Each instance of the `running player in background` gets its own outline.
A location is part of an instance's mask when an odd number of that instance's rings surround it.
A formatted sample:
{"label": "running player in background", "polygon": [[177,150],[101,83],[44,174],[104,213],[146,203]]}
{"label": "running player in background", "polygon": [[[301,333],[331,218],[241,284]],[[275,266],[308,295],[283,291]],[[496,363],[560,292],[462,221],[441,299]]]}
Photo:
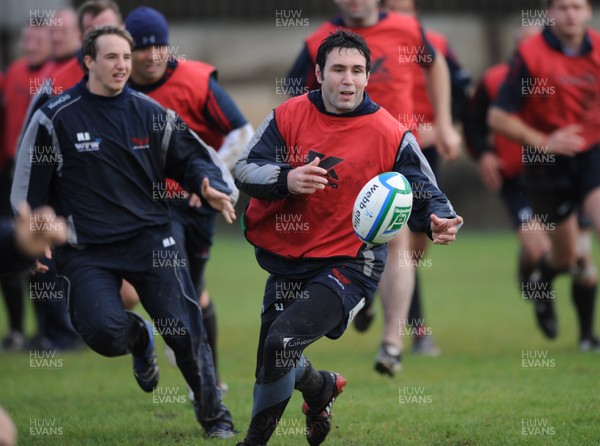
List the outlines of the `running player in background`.
{"label": "running player in background", "polygon": [[[436,51],[426,39],[419,23],[414,17],[378,10],[379,0],[335,0],[342,15],[324,24],[306,39],[306,43],[288,76],[295,82],[299,81],[311,89],[319,87],[315,74],[317,48],[328,35],[342,26],[364,37],[372,52],[372,68],[367,92],[375,102],[383,107],[395,118],[410,128],[414,127],[414,99],[411,93],[415,85],[415,71],[412,67],[415,63],[424,67],[436,115],[436,144],[443,158],[449,160],[454,159],[460,154],[460,137],[452,125],[450,102],[450,83],[448,70],[444,57],[437,57]],[[400,335],[402,322],[406,321],[414,284],[414,268],[402,261],[404,254],[410,250],[408,228],[404,228],[389,244],[389,257],[379,288],[384,316],[383,336],[380,349],[375,359],[375,368],[378,372],[392,376],[401,369],[401,356],[403,341]],[[418,184],[419,189],[425,192],[422,184]]]}
{"label": "running player in background", "polygon": [[[496,99],[501,85],[509,71],[509,63],[501,63],[487,69],[484,73],[470,104],[465,123],[465,135],[470,154],[477,160],[479,173],[483,184],[490,192],[499,192],[520,243],[520,250],[518,258],[518,276],[520,289],[524,291],[525,285],[535,266],[550,247],[550,241],[544,231],[539,230],[539,222],[533,221],[533,211],[530,198],[527,194],[522,157],[522,145],[500,134],[493,134],[490,142],[491,131],[487,123],[487,115],[490,107]],[[517,45],[541,31],[535,27],[518,27]]]}
{"label": "running player in background", "polygon": [[[241,113],[232,99],[218,83],[216,68],[203,62],[187,60],[185,55],[171,53],[169,45],[169,29],[166,19],[159,11],[148,7],[138,7],[129,14],[125,21],[125,26],[134,39],[135,45],[132,55],[132,71],[129,86],[150,96],[164,106],[175,111],[192,130],[197,133],[204,142],[218,150],[218,155],[231,171],[253,134],[253,128]],[[172,225],[175,238],[186,254],[191,275],[203,313],[203,319],[217,374],[218,385],[223,390],[227,389],[219,377],[217,363],[217,320],[213,303],[205,287],[204,271],[208,259],[216,224],[216,213],[213,209],[189,205],[188,198],[180,199],[183,188],[173,180],[168,180],[167,192],[175,198],[167,200],[173,218]],[[192,204],[198,197],[193,194],[189,200]]]}
{"label": "running player in background", "polygon": [[[1,106],[3,119],[1,124],[2,130],[0,153],[0,217],[12,218],[13,214],[10,204],[10,190],[13,177],[14,163],[18,140],[32,95],[50,72],[49,68],[52,49],[50,41],[50,30],[44,26],[33,26],[29,23],[22,28],[21,35],[21,45],[22,57],[10,64],[5,75]],[[2,293],[6,306],[9,319],[9,331],[2,340],[2,350],[20,350],[25,348],[25,339],[23,330],[24,310],[22,274],[18,272],[11,275],[4,275],[0,280],[2,287]]]}
{"label": "running player in background", "polygon": [[[370,76],[370,51],[362,37],[347,30],[338,30],[326,38],[317,50],[315,74],[321,88],[287,101],[275,109],[264,121],[236,166],[236,184],[252,197],[245,213],[245,236],[255,248],[257,261],[269,274],[263,300],[251,423],[242,446],[266,445],[275,429],[295,388],[301,391],[304,399],[302,410],[306,417],[306,432],[309,445],[320,445],[331,430],[331,407],[347,382],[339,373],[315,370],[303,354],[304,349],[322,337],[339,338],[359,309],[372,299],[385,265],[386,245],[365,245],[355,236],[351,223],[352,205],[361,187],[375,175],[389,171],[401,172],[410,181],[420,181],[432,195],[432,200],[415,200],[409,222],[411,229],[427,232],[436,243],[447,244],[454,240],[462,218],[457,216],[443,193],[438,189],[430,169],[413,135],[384,109],[372,101],[364,91]],[[300,215],[306,229],[282,234],[277,222],[285,215]],[[340,160],[332,170],[319,167],[320,160],[333,157]],[[282,290],[295,290],[293,298],[282,297]]]}
{"label": "running player in background", "polygon": [[[441,351],[434,341],[429,329],[425,324],[419,276],[419,266],[423,262],[429,239],[425,234],[410,232],[410,248],[404,256],[404,263],[410,263],[415,269],[415,282],[407,319],[404,324],[411,327],[410,332],[413,338],[412,352],[429,356],[438,356]],[[419,65],[413,63],[415,85],[414,90],[414,119],[410,130],[414,130],[419,136],[419,142],[435,176],[439,179],[439,171],[440,157],[435,142],[435,114],[429,95],[423,70]],[[457,120],[463,117],[467,99],[467,89],[471,80],[470,75],[466,69],[462,68],[446,37],[438,32],[426,28],[425,36],[439,55],[444,57],[448,66],[451,81],[452,113],[453,119]],[[420,11],[417,4],[417,0],[383,0],[383,4],[386,9],[417,18]],[[414,193],[423,193],[417,189]]]}
{"label": "running player in background", "polygon": [[[175,353],[178,365],[189,387],[193,390],[196,417],[210,438],[229,438],[235,434],[230,413],[222,403],[220,392],[216,386],[211,354],[205,336],[201,313],[187,269],[181,263],[170,225],[170,216],[166,204],[152,198],[156,184],[164,184],[167,176],[177,179],[182,185],[202,198],[203,204],[221,212],[229,224],[235,219],[234,202],[238,195],[231,176],[214,151],[189,130],[176,114],[126,85],[131,69],[132,37],[116,25],[91,29],[83,40],[84,71],[89,75],[74,87],[46,104],[36,112],[24,135],[18,155],[15,179],[10,197],[14,208],[24,200],[36,207],[50,202],[69,223],[68,245],[55,250],[57,269],[69,284],[69,302],[73,322],[87,344],[100,355],[111,357],[132,354],[134,375],[141,389],[150,393],[157,387],[159,375],[154,344],[153,325],[138,315],[124,310],[119,291],[125,277],[138,291],[145,309],[153,319],[174,328],[161,336]],[[40,152],[51,159],[37,162]],[[158,129],[152,124],[158,120],[166,125]],[[157,264],[156,259],[172,259]]]}
{"label": "running player in background", "polygon": [[545,2],[548,20],[553,24],[519,45],[497,99],[489,114],[489,122],[492,129],[522,144],[527,185],[532,201],[535,219],[546,224],[551,245],[550,250],[542,257],[529,277],[524,292],[533,301],[538,324],[546,336],[553,338],[557,336],[558,331],[552,286],[553,279],[559,274],[567,272],[574,274],[573,298],[580,323],[580,350],[600,350],[600,344],[594,332],[594,317],[597,277],[593,266],[578,265],[579,250],[578,245],[577,208],[581,207],[586,217],[591,220],[596,232],[600,232],[600,124],[600,81],[598,74],[600,55],[600,34],[588,27],[592,14],[591,2],[587,0],[550,0]]}

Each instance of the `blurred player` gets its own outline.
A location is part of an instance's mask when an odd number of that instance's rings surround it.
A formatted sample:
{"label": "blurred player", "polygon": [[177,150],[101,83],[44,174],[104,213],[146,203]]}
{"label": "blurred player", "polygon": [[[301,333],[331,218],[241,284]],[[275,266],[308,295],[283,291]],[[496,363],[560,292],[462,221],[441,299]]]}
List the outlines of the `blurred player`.
{"label": "blurred player", "polygon": [[[396,119],[412,129],[415,116],[413,95],[406,92],[412,92],[415,85],[415,64],[423,66],[436,112],[436,144],[443,158],[450,160],[458,156],[460,149],[460,137],[452,125],[450,105],[450,83],[447,65],[443,57],[436,57],[436,51],[424,36],[420,24],[415,18],[390,12],[378,11],[378,0],[335,0],[342,15],[324,24],[306,39],[306,43],[288,76],[294,81],[299,79],[311,89],[319,87],[315,75],[315,60],[317,48],[325,37],[340,27],[347,28],[364,37],[373,52],[371,77],[367,91],[374,101],[386,109]],[[379,287],[384,315],[384,323],[381,347],[375,359],[376,371],[392,376],[401,369],[401,356],[403,341],[400,335],[402,321],[406,321],[407,314],[414,285],[414,270],[411,265],[402,264],[403,257],[409,250],[409,229],[403,229],[389,244],[389,258]]]}
{"label": "blurred player", "polygon": [[[131,69],[132,37],[124,30],[115,26],[90,29],[83,42],[84,71],[89,75],[74,87],[46,104],[36,112],[25,133],[18,156],[11,198],[13,206],[25,200],[35,207],[50,202],[59,214],[67,219],[69,228],[68,245],[55,251],[58,272],[69,282],[69,300],[73,323],[87,344],[99,354],[110,357],[132,354],[135,379],[143,390],[150,393],[157,387],[159,374],[154,345],[153,325],[135,313],[124,311],[119,292],[122,279],[126,278],[136,289],[146,310],[154,321],[166,322],[174,329],[161,335],[175,353],[180,370],[194,393],[196,417],[210,438],[230,438],[234,433],[231,416],[222,402],[215,382],[214,369],[193,287],[187,269],[182,267],[171,229],[168,208],[163,202],[153,199],[153,190],[170,176],[201,197],[204,205],[219,210],[230,224],[235,217],[232,201],[238,196],[230,174],[214,152],[186,127],[176,114],[126,86]],[[40,150],[52,158],[37,162]],[[152,125],[157,119],[166,124],[161,129]],[[157,263],[156,259],[172,259]]]}
{"label": "blurred player", "polygon": [[[425,234],[410,232],[410,249],[406,252],[403,263],[410,263],[415,269],[415,283],[406,322],[411,328],[413,339],[412,352],[432,356],[438,356],[440,351],[426,325],[422,307],[420,282],[418,272],[419,266],[422,262],[428,245],[428,238]],[[436,178],[438,178],[440,157],[435,144],[435,114],[429,95],[423,70],[419,65],[413,63],[415,85],[413,90],[414,98],[414,114],[417,118],[413,125],[419,136],[419,142]],[[470,75],[459,63],[445,36],[438,32],[427,29],[424,34],[440,56],[444,57],[449,69],[451,83],[452,103],[452,115],[455,120],[463,116],[467,95],[466,90],[470,82]],[[417,0],[383,0],[385,9],[418,18],[419,9],[417,5]],[[422,192],[415,190],[417,194]]]}
{"label": "blurred player", "polygon": [[[18,140],[32,95],[43,82],[44,78],[49,74],[49,60],[51,56],[50,31],[46,26],[33,26],[29,23],[21,30],[21,45],[22,57],[9,65],[4,80],[4,92],[1,105],[3,118],[2,125],[2,144],[0,148],[0,217],[12,217],[12,211],[10,205],[10,186],[12,182],[15,156]],[[25,339],[23,333],[23,290],[21,274],[17,274],[3,276],[0,280],[2,287],[2,291],[9,318],[9,332],[2,340],[2,350],[19,350],[25,347]]]}
{"label": "blurred player", "polygon": [[[177,112],[191,129],[199,135],[204,142],[217,149],[220,157],[231,171],[254,131],[230,97],[217,81],[216,67],[198,61],[178,60],[182,55],[169,53],[169,29],[166,19],[159,11],[146,7],[137,7],[126,17],[125,26],[136,42],[132,56],[132,72],[130,80],[131,87],[148,95],[166,107]],[[217,364],[217,324],[214,306],[205,287],[204,270],[208,259],[216,222],[216,211],[205,207],[192,207],[187,200],[174,199],[168,201],[173,219],[172,223],[175,239],[185,251],[191,276],[199,298],[208,339],[213,355],[218,384],[221,388]],[[177,197],[177,192],[184,190],[173,180],[167,190]]]}
{"label": "blurred player", "polygon": [[[458,225],[462,222],[439,189],[413,135],[385,110],[373,102],[365,92],[371,69],[369,48],[361,37],[346,30],[338,30],[323,41],[317,51],[315,75],[322,88],[289,100],[274,110],[261,125],[236,167],[236,184],[252,198],[245,214],[245,236],[255,248],[257,260],[262,268],[269,272],[263,301],[257,361],[252,418],[243,446],[266,445],[276,427],[295,388],[305,397],[302,410],[306,417],[308,443],[312,445],[320,445],[331,429],[331,406],[347,382],[339,373],[315,370],[303,355],[304,349],[322,337],[339,338],[358,310],[373,297],[383,270],[387,247],[363,244],[354,233],[351,222],[354,199],[363,185],[375,175],[391,170],[403,173],[410,181],[421,181],[432,194],[432,200],[416,200],[409,222],[411,229],[429,233],[436,243],[447,244],[455,239]],[[301,216],[302,230],[284,231],[277,225],[286,214]],[[335,165],[326,169],[318,166],[322,160],[336,160]],[[297,290],[291,298],[282,297],[281,290]]]}
{"label": "blurred player", "polygon": [[51,27],[52,61],[51,72],[55,73],[59,71],[65,66],[77,58],[80,52],[81,48],[82,33],[78,27],[77,12],[71,8],[68,8],[57,11],[54,17],[57,25]]}
{"label": "blurred player", "polygon": [[580,350],[600,350],[600,344],[594,333],[594,312],[597,280],[595,270],[590,266],[578,265],[578,248],[577,207],[581,206],[585,214],[592,222],[597,233],[600,232],[600,124],[600,81],[597,76],[600,57],[600,34],[587,27],[592,15],[591,3],[586,0],[551,0],[546,3],[549,25],[540,33],[520,44],[495,104],[490,110],[489,121],[493,129],[522,144],[527,184],[532,200],[535,220],[542,220],[547,227],[551,245],[549,252],[539,261],[526,286],[526,294],[533,301],[538,324],[546,336],[554,339],[558,332],[554,303],[553,279],[560,273],[571,272],[575,274],[574,298],[580,322]]}
{"label": "blurred player", "polygon": [[[479,174],[484,185],[490,192],[499,192],[519,240],[520,244],[518,275],[521,290],[538,262],[550,247],[549,239],[542,230],[528,230],[528,227],[534,228],[533,220],[533,210],[524,183],[525,179],[522,158],[522,145],[499,134],[494,134],[490,143],[490,130],[487,124],[487,115],[490,107],[496,99],[501,85],[509,71],[509,66],[506,62],[491,67],[485,71],[479,84],[469,107],[465,128],[466,139],[471,153],[478,163]],[[519,27],[518,44],[541,31],[537,27]]]}

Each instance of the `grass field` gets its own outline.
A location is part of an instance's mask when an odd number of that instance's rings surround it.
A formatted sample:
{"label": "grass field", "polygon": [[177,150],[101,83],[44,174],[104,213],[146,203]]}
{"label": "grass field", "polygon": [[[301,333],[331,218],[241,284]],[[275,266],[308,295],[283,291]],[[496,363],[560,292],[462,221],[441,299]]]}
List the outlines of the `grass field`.
{"label": "grass field", "polygon": [[[377,349],[381,327],[381,314],[379,307],[376,322],[367,334],[357,334],[352,328],[338,341],[321,340],[306,352],[316,367],[340,371],[348,380],[348,386],[335,405],[332,431],[326,444],[344,446],[433,445],[600,445],[600,354],[578,352],[575,317],[569,294],[569,281],[564,277],[556,282],[560,334],[556,341],[546,341],[535,327],[531,305],[521,300],[515,281],[516,242],[511,234],[461,234],[460,240],[452,247],[433,247],[430,252],[431,265],[422,271],[426,320],[443,352],[437,359],[404,355],[404,371],[392,379],[378,375],[373,369],[373,359]],[[29,353],[0,353],[0,403],[11,413],[20,433],[19,445],[196,445],[209,443],[194,420],[191,406],[183,400],[187,390],[178,371],[167,364],[160,341],[159,359],[161,370],[160,394],[141,393],[132,376],[130,357],[107,359],[88,351],[70,354],[58,352],[52,367],[31,368]],[[240,238],[218,238],[208,272],[209,286],[217,305],[220,328],[220,373],[231,389],[225,400],[242,434],[237,439],[212,443],[232,446],[244,436],[251,410],[254,362],[262,291],[266,274],[257,267],[251,247]],[[284,446],[305,445],[304,420],[300,410],[301,398],[295,394],[270,444]],[[0,317],[0,333],[7,331],[4,313]]]}

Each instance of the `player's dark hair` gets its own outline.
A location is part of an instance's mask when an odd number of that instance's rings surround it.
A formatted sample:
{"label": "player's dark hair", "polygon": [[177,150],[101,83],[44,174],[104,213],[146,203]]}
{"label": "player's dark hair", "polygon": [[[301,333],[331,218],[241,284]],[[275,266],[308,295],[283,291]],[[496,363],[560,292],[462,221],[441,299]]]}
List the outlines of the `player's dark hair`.
{"label": "player's dark hair", "polygon": [[79,7],[77,11],[78,17],[78,25],[82,35],[85,31],[83,28],[83,19],[85,15],[91,15],[93,19],[108,9],[114,11],[120,23],[122,23],[122,17],[119,6],[115,1],[111,0],[88,0]]}
{"label": "player's dark hair", "polygon": [[84,61],[86,56],[90,56],[94,60],[96,59],[97,51],[97,47],[96,42],[99,37],[103,35],[116,35],[125,39],[129,44],[131,50],[133,51],[134,42],[132,36],[125,29],[112,25],[109,25],[101,27],[96,27],[89,30],[84,37],[82,45],[83,60],[82,61],[82,68],[87,75],[89,71],[87,68]]}
{"label": "player's dark hair", "polygon": [[340,28],[324,39],[318,49],[316,57],[316,63],[323,72],[325,66],[327,55],[335,48],[345,48],[358,50],[366,59],[366,72],[370,73],[370,51],[364,39],[360,36],[350,31],[346,30]]}

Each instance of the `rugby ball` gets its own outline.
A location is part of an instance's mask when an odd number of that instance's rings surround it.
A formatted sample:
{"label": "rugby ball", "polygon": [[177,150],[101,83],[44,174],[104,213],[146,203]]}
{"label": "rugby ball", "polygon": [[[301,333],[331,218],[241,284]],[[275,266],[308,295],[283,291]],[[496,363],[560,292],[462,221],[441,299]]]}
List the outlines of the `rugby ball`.
{"label": "rugby ball", "polygon": [[385,244],[393,238],[409,219],[413,201],[412,189],[409,182],[402,174],[395,172],[387,172],[378,175],[365,184],[357,196],[353,208],[352,220],[354,231],[363,242],[371,244]]}

